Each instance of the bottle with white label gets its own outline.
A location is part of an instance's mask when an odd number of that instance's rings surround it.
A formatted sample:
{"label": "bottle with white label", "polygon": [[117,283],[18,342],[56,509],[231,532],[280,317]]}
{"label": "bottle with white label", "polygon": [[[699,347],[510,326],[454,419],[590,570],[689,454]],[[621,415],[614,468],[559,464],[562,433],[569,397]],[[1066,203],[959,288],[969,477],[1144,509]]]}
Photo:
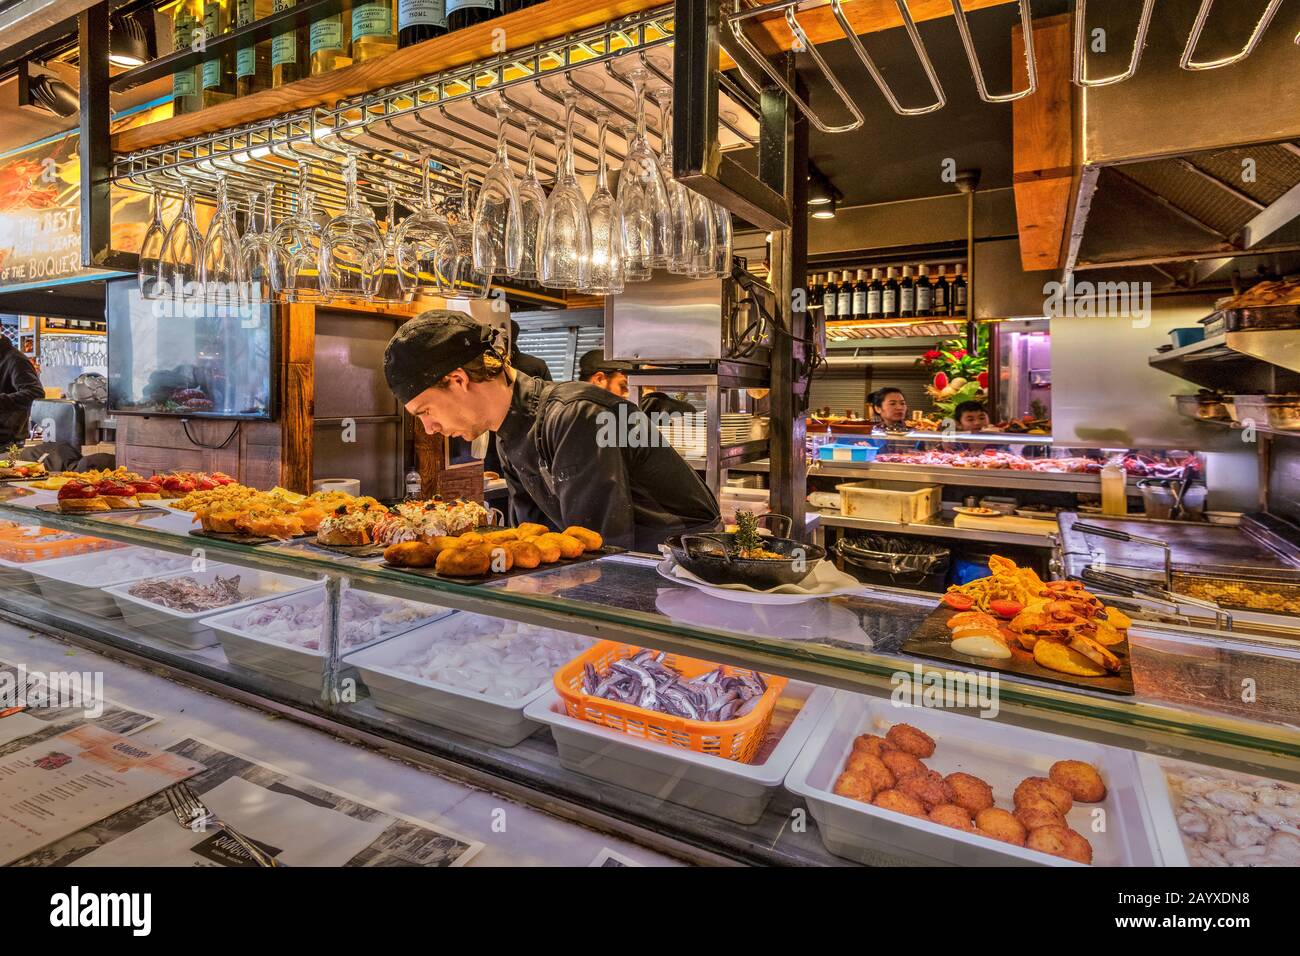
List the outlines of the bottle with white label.
{"label": "bottle with white label", "polygon": [[[234,51],[229,49],[222,53],[213,55],[204,59],[200,68],[200,77],[202,101],[205,107],[230,100],[234,97],[236,90]],[[234,0],[204,0],[202,22],[204,39],[208,42],[214,41],[232,30],[232,11]]]}
{"label": "bottle with white label", "polygon": [[838,292],[833,273],[827,273],[825,279],[822,298],[823,314],[826,319],[834,319],[839,317],[837,313]]}
{"label": "bottle with white label", "polygon": [[[236,51],[236,93],[241,97],[272,87],[271,49],[272,40],[243,43]],[[236,27],[243,27],[272,14],[272,0],[236,0]]]}
{"label": "bottle with white label", "polygon": [[853,289],[852,308],[853,319],[865,320],[867,316],[867,301],[869,285],[866,279],[866,270],[858,269],[856,275],[856,282]]}
{"label": "bottle with white label", "polygon": [[499,0],[447,0],[446,6],[448,30],[453,32],[460,29],[495,18],[501,13]]}
{"label": "bottle with white label", "polygon": [[325,74],[350,65],[351,10],[347,9],[340,13],[319,18],[311,24],[309,33],[310,53],[310,71],[313,76]]}
{"label": "bottle with white label", "polygon": [[852,318],[853,312],[853,284],[848,270],[842,270],[841,275],[841,283],[838,290],[837,305],[837,314],[839,318],[844,319]]}
{"label": "bottle with white label", "polygon": [[398,46],[404,47],[448,33],[445,0],[398,0]]}
{"label": "bottle with white label", "polygon": [[[308,30],[306,26],[292,27],[274,36],[271,42],[271,82],[273,88],[305,78],[309,73],[309,51]],[[278,13],[295,6],[297,0],[272,0],[273,11]]]}
{"label": "bottle with white label", "polygon": [[398,45],[396,0],[374,0],[374,2],[360,2],[352,5],[351,31],[352,59],[355,64],[396,51]]}
{"label": "bottle with white label", "polygon": [[966,316],[968,307],[967,298],[968,291],[966,281],[963,274],[964,270],[963,264],[959,263],[955,265],[955,277],[951,285],[952,315]]}
{"label": "bottle with white label", "polygon": [[[200,0],[182,0],[173,13],[173,31],[174,49],[179,50],[190,48],[195,39],[194,32],[202,28],[202,11]],[[199,92],[199,67],[195,66],[173,72],[173,115],[192,112],[202,107]]]}
{"label": "bottle with white label", "polygon": [[911,318],[915,316],[915,285],[912,275],[912,266],[903,266],[903,277],[899,284],[899,317],[904,318]]}
{"label": "bottle with white label", "polygon": [[929,317],[933,315],[933,287],[929,279],[929,267],[925,264],[921,264],[917,267],[919,275],[915,282],[916,307],[915,312],[918,317]]}
{"label": "bottle with white label", "polygon": [[886,318],[895,318],[899,317],[898,302],[898,283],[896,277],[895,267],[889,266],[886,272],[886,279],[882,291],[882,315]]}
{"label": "bottle with white label", "polygon": [[867,319],[873,319],[883,318],[883,293],[882,270],[877,267],[871,270],[871,280],[867,293]]}
{"label": "bottle with white label", "polygon": [[950,289],[942,264],[939,268],[938,276],[933,285],[933,316],[950,316]]}

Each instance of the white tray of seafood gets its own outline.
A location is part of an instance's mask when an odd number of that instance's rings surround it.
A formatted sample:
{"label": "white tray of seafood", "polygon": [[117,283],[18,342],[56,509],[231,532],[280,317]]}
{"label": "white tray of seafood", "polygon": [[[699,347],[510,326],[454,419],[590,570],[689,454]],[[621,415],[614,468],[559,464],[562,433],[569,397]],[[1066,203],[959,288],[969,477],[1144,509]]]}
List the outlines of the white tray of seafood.
{"label": "white tray of seafood", "polygon": [[881,856],[952,865],[1055,865],[1146,866],[1160,863],[1154,836],[1146,820],[1133,753],[934,708],[896,707],[891,701],[838,691],[786,779],[786,788],[806,800],[828,851],[862,863],[878,862]]}
{"label": "white tray of seafood", "polygon": [[634,737],[617,730],[569,716],[555,690],[534,700],[525,709],[526,717],[549,725],[563,766],[578,773],[700,811],[747,824],[757,823],[834,694],[833,690],[791,680],[777,702],[766,737],[753,761],[748,764]]}
{"label": "white tray of seafood", "polygon": [[147,635],[192,649],[212,646],[218,643],[218,637],[206,620],[218,611],[235,610],[269,598],[286,595],[321,586],[322,578],[305,578],[210,562],[202,572],[188,571],[109,586],[104,589],[117,604],[127,625]]}
{"label": "white tray of seafood", "polygon": [[57,607],[106,618],[120,616],[120,610],[113,596],[102,590],[107,586],[180,572],[190,568],[195,560],[190,556],[140,547],[129,547],[113,551],[110,557],[98,553],[44,562],[31,566],[33,577],[43,597]]}
{"label": "white tray of seafood", "polygon": [[[327,650],[322,632],[327,610],[325,589],[321,587],[282,598],[275,598],[208,617],[202,622],[216,632],[228,660],[235,666],[320,691],[323,681]],[[431,622],[451,613],[449,609],[348,587],[342,594],[340,610],[340,654],[345,654]]]}
{"label": "white tray of seafood", "polygon": [[1137,759],[1151,819],[1164,863],[1170,866],[1214,867],[1251,866],[1300,866],[1300,785],[1172,759],[1140,755]]}
{"label": "white tray of seafood", "polygon": [[552,686],[553,672],[591,646],[591,639],[549,628],[458,611],[438,621],[346,656],[343,661],[357,669],[375,705],[386,711],[503,746],[514,746],[537,730],[540,725],[524,716],[525,707]]}

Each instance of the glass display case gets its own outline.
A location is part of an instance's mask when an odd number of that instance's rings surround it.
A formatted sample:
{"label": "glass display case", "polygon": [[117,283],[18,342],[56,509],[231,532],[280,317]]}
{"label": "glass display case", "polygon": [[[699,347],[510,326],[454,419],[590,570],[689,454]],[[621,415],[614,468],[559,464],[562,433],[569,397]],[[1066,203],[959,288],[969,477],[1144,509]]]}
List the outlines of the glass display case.
{"label": "glass display case", "polygon": [[[750,864],[1061,862],[1061,858],[984,833],[892,811],[839,793],[838,776],[863,735],[884,736],[895,723],[909,725],[935,744],[928,768],[986,779],[998,806],[1010,809],[1018,783],[1066,760],[1092,764],[1107,784],[1098,804],[1075,803],[1067,820],[1089,839],[1095,864],[1293,864],[1300,793],[1300,646],[1288,641],[1134,625],[1129,637],[1134,694],[1117,694],[946,664],[904,652],[901,646],[936,607],[934,594],[865,586],[834,596],[781,604],[725,600],[664,573],[657,557],[622,552],[471,584],[387,567],[377,557],[348,557],[303,539],[255,546],[191,534],[191,516],[159,501],[148,510],[94,517],[59,513],[53,496],[11,485],[0,487],[0,609],[5,617],[324,727],[344,737],[444,767],[458,767],[611,825]],[[613,660],[673,667],[685,684],[722,665],[728,678],[753,670],[763,677],[742,759],[719,755],[730,743],[703,738],[673,719],[619,722],[582,699],[583,658],[605,675]],[[1201,799],[1208,787],[1271,802],[1244,837],[1224,806]]]}

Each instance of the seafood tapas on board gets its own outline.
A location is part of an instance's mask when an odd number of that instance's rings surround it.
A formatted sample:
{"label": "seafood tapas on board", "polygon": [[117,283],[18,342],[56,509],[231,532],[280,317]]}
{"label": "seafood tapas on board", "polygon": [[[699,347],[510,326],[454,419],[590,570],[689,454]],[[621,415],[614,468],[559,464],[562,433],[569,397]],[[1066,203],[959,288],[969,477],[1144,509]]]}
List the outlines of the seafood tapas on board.
{"label": "seafood tapas on board", "polygon": [[969,664],[1078,687],[1130,695],[1134,693],[1127,638],[1131,620],[1124,613],[1105,604],[1073,580],[1043,582],[1032,569],[1019,567],[1008,558],[995,555],[989,561],[992,574],[949,589],[938,606],[903,643],[901,652],[956,663]]}
{"label": "seafood tapas on board", "polygon": [[[455,534],[429,533],[438,529],[426,525],[402,526],[401,539],[389,544],[383,550],[384,565],[390,568],[433,577],[456,580],[466,583],[482,582],[530,572],[546,565],[594,559],[621,552],[619,548],[605,546],[600,533],[578,526],[571,526],[557,533],[537,523],[525,523],[511,529],[480,526],[481,530],[468,530]],[[376,538],[386,530],[381,525],[376,532]]]}

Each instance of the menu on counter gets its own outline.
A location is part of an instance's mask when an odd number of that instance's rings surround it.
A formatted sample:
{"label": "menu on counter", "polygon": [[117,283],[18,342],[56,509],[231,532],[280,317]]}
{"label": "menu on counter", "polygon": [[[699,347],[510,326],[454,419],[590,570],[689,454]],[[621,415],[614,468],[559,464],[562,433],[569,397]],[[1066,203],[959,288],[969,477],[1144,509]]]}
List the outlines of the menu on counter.
{"label": "menu on counter", "polygon": [[[99,712],[95,713],[82,707],[28,707],[3,716],[10,701],[6,694],[0,693],[0,758],[39,740],[48,738],[73,727],[92,722],[97,726],[120,734],[129,735],[153,725],[160,719],[155,716],[119,705],[105,698],[99,701]],[[0,689],[7,688],[15,692],[28,676],[22,667],[0,661]]]}
{"label": "menu on counter", "polygon": [[[203,768],[188,783],[210,811],[285,865],[296,866],[464,866],[484,845],[410,817],[379,809],[331,789],[199,739],[187,738],[167,748],[172,756]],[[24,859],[17,865],[154,866],[256,866],[241,848],[217,829],[187,830],[178,825],[165,799],[157,795],[135,804]]]}
{"label": "menu on counter", "polygon": [[0,759],[0,865],[9,864],[81,830],[197,773],[204,766],[186,757],[143,745],[121,734],[87,724],[27,746]]}

